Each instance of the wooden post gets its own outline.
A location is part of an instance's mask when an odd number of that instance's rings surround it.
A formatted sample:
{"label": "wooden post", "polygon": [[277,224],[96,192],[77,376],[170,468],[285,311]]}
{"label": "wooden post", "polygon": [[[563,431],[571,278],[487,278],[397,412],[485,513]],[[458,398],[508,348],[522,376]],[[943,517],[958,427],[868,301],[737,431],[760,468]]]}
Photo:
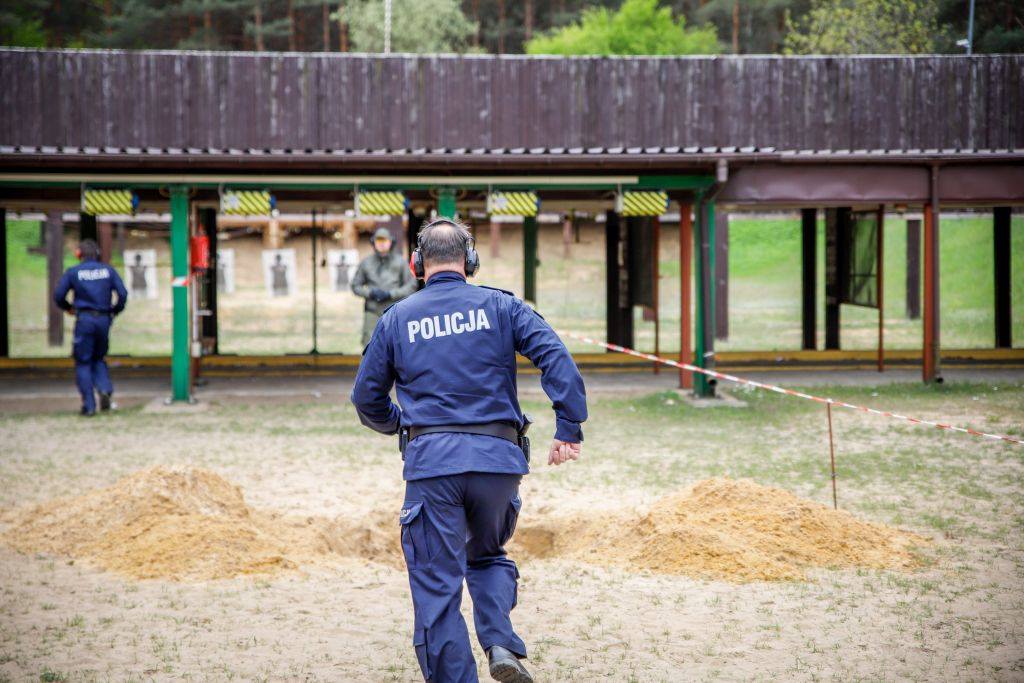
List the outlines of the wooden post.
{"label": "wooden post", "polygon": [[842,218],[841,211],[835,208],[827,208],[825,214],[825,350],[836,350],[840,348],[840,340],[839,267],[840,235],[839,222]]}
{"label": "wooden post", "polygon": [[933,194],[933,202],[924,206],[924,237],[923,241],[924,281],[923,332],[923,351],[922,364],[923,382],[935,382],[939,377],[939,368],[938,364],[939,348],[938,333],[939,329],[938,246],[938,222]]}
{"label": "wooden post", "polygon": [[54,304],[52,297],[54,291],[63,272],[64,228],[61,212],[57,211],[49,211],[46,215],[46,239],[47,277],[48,285],[46,293],[48,316],[48,342],[50,346],[62,346],[64,337],[64,324],[63,320],[64,312]]}
{"label": "wooden post", "polygon": [[1011,207],[995,207],[993,216],[994,270],[995,341],[995,347],[1000,348],[1012,348],[1012,313],[1011,296],[1012,292],[1011,263]]}
{"label": "wooden post", "polygon": [[114,250],[123,260],[123,253],[125,249],[126,233],[125,224],[121,222],[116,223]]}
{"label": "wooden post", "polygon": [[490,221],[490,252],[491,258],[496,259],[500,258],[501,226],[500,222],[499,222],[492,217]]}
{"label": "wooden post", "polygon": [[877,211],[877,231],[876,246],[877,252],[876,279],[878,314],[878,334],[877,367],[879,372],[884,372],[884,253],[884,205],[880,205]]}
{"label": "wooden post", "polygon": [[715,306],[715,338],[721,340],[727,340],[729,335],[728,294],[728,281],[729,277],[728,260],[729,226],[729,217],[727,212],[716,211],[715,228],[715,292],[714,296]]}
{"label": "wooden post", "polygon": [[816,286],[817,282],[816,269],[817,261],[816,257],[817,213],[816,208],[806,208],[801,210],[801,257],[802,267],[801,271],[802,329],[802,350],[816,350]]}
{"label": "wooden post", "polygon": [[907,219],[906,224],[907,231],[906,244],[906,317],[910,320],[920,319],[921,313],[920,286],[921,281],[920,266],[921,234],[921,221],[917,219]]}
{"label": "wooden post", "polygon": [[571,257],[571,246],[573,238],[573,214],[570,212],[563,217],[562,235],[563,243],[563,258],[568,259]]}
{"label": "wooden post", "polygon": [[280,223],[277,219],[272,217],[268,221],[264,228],[263,235],[263,247],[266,249],[279,249],[283,247],[283,238]]}
{"label": "wooden post", "polygon": [[[679,244],[680,272],[680,363],[693,364],[691,307],[692,291],[692,268],[693,248],[692,203],[680,203],[680,221]],[[679,389],[693,389],[693,372],[680,369],[679,374]]]}
{"label": "wooden post", "polygon": [[100,260],[105,263],[111,263],[113,247],[113,242],[112,227],[109,222],[97,223],[97,240],[100,251]]}
{"label": "wooden post", "polygon": [[536,281],[536,270],[538,262],[537,254],[538,250],[538,227],[536,217],[526,216],[523,221],[524,272],[524,299],[537,304]]}

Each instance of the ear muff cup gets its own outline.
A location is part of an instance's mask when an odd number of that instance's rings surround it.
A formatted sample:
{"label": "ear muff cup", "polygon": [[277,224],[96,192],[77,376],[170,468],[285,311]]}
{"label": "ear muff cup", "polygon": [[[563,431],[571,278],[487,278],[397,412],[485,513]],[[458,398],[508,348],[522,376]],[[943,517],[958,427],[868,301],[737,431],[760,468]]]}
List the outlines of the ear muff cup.
{"label": "ear muff cup", "polygon": [[465,270],[467,277],[472,277],[478,270],[480,266],[480,261],[478,253],[472,241],[467,245],[465,263]]}
{"label": "ear muff cup", "polygon": [[[425,267],[421,249],[421,237],[424,230],[441,223],[456,225],[446,218],[440,218],[422,227],[417,235],[417,246],[410,259],[410,267],[415,277],[422,280],[425,275]],[[467,277],[472,277],[479,270],[480,264],[479,254],[475,248],[475,239],[470,236],[466,242],[464,268]]]}
{"label": "ear muff cup", "polygon": [[425,274],[425,269],[422,254],[418,245],[414,251],[410,260],[410,268],[414,276],[419,279],[423,279]]}

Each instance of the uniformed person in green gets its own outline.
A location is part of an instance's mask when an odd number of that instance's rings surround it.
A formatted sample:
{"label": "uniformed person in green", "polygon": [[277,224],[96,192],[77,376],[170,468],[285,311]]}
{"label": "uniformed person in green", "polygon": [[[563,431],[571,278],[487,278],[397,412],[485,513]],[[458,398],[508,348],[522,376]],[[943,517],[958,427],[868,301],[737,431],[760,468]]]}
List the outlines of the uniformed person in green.
{"label": "uniformed person in green", "polygon": [[392,238],[387,228],[381,227],[375,231],[372,239],[375,252],[361,261],[351,283],[352,292],[365,299],[362,338],[362,346],[368,344],[378,320],[386,308],[416,291],[416,281],[411,272],[409,267],[400,254],[392,253]]}

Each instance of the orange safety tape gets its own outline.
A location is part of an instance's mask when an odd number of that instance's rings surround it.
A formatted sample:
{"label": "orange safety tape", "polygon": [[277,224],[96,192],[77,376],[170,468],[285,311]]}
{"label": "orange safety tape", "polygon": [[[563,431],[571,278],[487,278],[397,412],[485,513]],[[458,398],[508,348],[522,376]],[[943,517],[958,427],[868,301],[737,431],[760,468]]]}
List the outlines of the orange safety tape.
{"label": "orange safety tape", "polygon": [[908,422],[1000,441],[1024,445],[1024,440],[1005,435],[988,433],[969,428],[912,417],[892,412],[857,405],[825,397],[820,397],[774,385],[747,379],[664,358],[618,345],[612,344],[567,331],[556,330],[557,334],[622,353],[655,362],[740,384],[813,401]]}

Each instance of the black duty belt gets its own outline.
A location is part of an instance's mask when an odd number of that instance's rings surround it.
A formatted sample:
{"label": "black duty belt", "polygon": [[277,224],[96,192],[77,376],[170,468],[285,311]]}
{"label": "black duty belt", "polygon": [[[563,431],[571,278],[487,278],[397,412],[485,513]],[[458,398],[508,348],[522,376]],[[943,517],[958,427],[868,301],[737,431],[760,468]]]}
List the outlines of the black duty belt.
{"label": "black duty belt", "polygon": [[414,426],[408,428],[409,433],[408,440],[412,441],[419,436],[432,433],[461,433],[491,436],[504,439],[514,443],[518,444],[519,432],[515,427],[505,422],[494,422],[484,424],[462,425]]}
{"label": "black duty belt", "polygon": [[108,316],[110,312],[104,312],[93,309],[78,309],[77,312],[78,315],[86,314],[87,315],[98,317]]}
{"label": "black duty belt", "polygon": [[506,422],[499,422],[465,425],[451,425],[417,426],[404,427],[399,430],[399,449],[404,460],[405,449],[410,442],[421,435],[433,433],[459,433],[492,436],[506,440],[521,448],[527,461],[530,461],[530,441],[526,434],[532,421],[530,415],[524,414],[524,426],[520,429]]}

